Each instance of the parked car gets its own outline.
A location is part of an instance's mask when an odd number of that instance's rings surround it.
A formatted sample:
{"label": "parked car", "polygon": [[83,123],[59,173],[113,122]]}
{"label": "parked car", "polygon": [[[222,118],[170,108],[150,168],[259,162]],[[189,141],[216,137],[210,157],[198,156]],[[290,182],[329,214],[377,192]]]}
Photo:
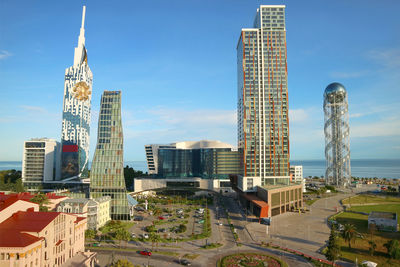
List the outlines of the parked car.
{"label": "parked car", "polygon": [[147,250],[143,250],[139,252],[141,253],[139,254],[147,256],[151,256],[153,254],[149,251]]}
{"label": "parked car", "polygon": [[188,260],[184,259],[180,259],[179,262],[181,265],[190,266],[191,264]]}
{"label": "parked car", "polygon": [[158,218],[159,220],[163,220],[166,219],[162,216],[159,216]]}
{"label": "parked car", "polygon": [[196,223],[202,224],[206,221],[204,220],[200,220]]}
{"label": "parked car", "polygon": [[143,216],[135,216],[134,219],[134,221],[143,221]]}
{"label": "parked car", "polygon": [[143,233],[143,238],[148,239],[149,237],[149,236],[146,232],[144,235]]}
{"label": "parked car", "polygon": [[167,230],[164,228],[160,228],[162,229],[158,229],[158,232],[163,233],[165,233]]}
{"label": "parked car", "polygon": [[95,247],[99,247],[102,245],[99,243],[93,243],[92,246]]}
{"label": "parked car", "polygon": [[131,238],[136,238],[136,235],[133,233],[131,233]]}
{"label": "parked car", "polygon": [[216,223],[220,226],[224,225],[220,222]]}

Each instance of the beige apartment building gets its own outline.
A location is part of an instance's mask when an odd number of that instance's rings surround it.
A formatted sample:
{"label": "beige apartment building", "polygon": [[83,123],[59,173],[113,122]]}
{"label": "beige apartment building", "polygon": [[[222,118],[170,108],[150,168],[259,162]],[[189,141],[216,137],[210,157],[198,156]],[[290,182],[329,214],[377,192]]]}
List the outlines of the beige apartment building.
{"label": "beige apartment building", "polygon": [[110,210],[111,196],[104,196],[99,198],[93,199],[87,199],[83,198],[77,199],[67,199],[63,201],[58,205],[57,210],[59,212],[71,213],[83,217],[87,217],[87,225],[88,229],[96,230],[103,226],[111,219]]}
{"label": "beige apartment building", "polygon": [[[0,224],[0,267],[11,266],[20,266],[24,267],[37,266],[60,266],[73,257],[84,252],[84,247],[85,231],[87,222],[86,218],[58,212],[38,212],[34,210],[38,207],[31,207],[23,211],[19,210],[19,205],[10,205],[7,207],[13,207],[14,211],[12,215]],[[0,204],[0,216],[5,209],[2,209]],[[14,200],[17,203],[21,200]]]}

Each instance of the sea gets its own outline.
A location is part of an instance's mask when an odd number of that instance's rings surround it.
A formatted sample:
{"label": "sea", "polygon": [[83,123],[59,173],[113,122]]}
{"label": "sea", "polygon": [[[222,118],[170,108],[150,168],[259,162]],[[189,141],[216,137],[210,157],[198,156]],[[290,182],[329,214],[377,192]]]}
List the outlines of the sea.
{"label": "sea", "polygon": [[[400,159],[353,159],[351,162],[351,172],[353,177],[382,178],[395,178],[400,179]],[[325,176],[325,160],[295,160],[291,161],[292,165],[303,165],[303,177],[313,176]],[[12,169],[21,170],[22,166],[22,161],[0,161],[0,170]],[[147,172],[147,165],[146,161],[126,161],[124,164],[136,170]]]}

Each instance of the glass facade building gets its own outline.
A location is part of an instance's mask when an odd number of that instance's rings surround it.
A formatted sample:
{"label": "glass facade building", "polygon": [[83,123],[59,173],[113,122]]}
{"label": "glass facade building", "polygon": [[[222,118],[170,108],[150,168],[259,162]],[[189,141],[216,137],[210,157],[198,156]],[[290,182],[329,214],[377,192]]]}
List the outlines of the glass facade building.
{"label": "glass facade building", "polygon": [[93,160],[90,177],[91,182],[90,187],[90,194],[92,198],[98,198],[104,196],[109,196],[112,198],[111,205],[111,218],[114,220],[130,220],[130,215],[124,176],[123,161],[123,135],[121,117],[121,91],[105,91],[101,97],[100,112],[98,126],[98,133],[96,149]]}
{"label": "glass facade building", "polygon": [[166,148],[158,150],[158,177],[163,178],[178,178],[199,177],[205,179],[229,179],[229,175],[238,174],[239,170],[239,155],[237,151],[233,151],[229,148],[211,148],[189,149],[184,149]]}
{"label": "glass facade building", "polygon": [[273,184],[289,184],[289,126],[288,103],[287,66],[286,31],[285,26],[285,5],[261,5],[257,12],[253,28],[242,29],[237,46],[238,96],[238,148],[240,155],[240,175],[244,184],[249,184],[249,186]]}
{"label": "glass facade building", "polygon": [[63,103],[61,144],[62,148],[61,163],[61,179],[76,177],[88,177],[89,151],[90,124],[91,114],[91,100],[93,75],[88,65],[87,56],[87,52],[85,46],[84,28],[85,12],[86,9],[84,5],[83,9],[82,24],[78,41],[78,45],[75,49],[74,58],[74,64],[65,70],[64,94]]}

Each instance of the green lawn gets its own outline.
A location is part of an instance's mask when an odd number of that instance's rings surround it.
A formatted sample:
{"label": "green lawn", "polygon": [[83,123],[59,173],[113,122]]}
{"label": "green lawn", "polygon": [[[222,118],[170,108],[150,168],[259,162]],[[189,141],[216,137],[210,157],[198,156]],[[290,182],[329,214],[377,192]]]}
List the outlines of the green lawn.
{"label": "green lawn", "polygon": [[[335,217],[336,221],[341,224],[345,224],[349,223],[355,225],[357,231],[364,235],[364,239],[357,238],[352,245],[352,249],[348,249],[348,244],[340,237],[340,241],[342,253],[342,257],[354,261],[357,259],[359,263],[365,260],[369,260],[378,263],[378,266],[400,266],[400,260],[388,262],[389,259],[386,253],[386,249],[383,245],[391,239],[400,239],[400,233],[384,232],[376,232],[372,237],[368,230],[368,215],[364,215],[350,212],[344,212]],[[364,212],[377,211],[384,211],[397,212],[399,215],[400,209],[400,205],[393,204],[395,205],[378,205],[360,206],[352,207],[352,210]],[[377,246],[376,252],[374,256],[369,255],[368,250],[369,246],[368,241],[372,238],[376,242]]]}
{"label": "green lawn", "polygon": [[398,202],[400,205],[400,197],[388,196],[384,196],[382,197],[374,195],[358,195],[349,199],[350,198],[347,198],[343,200],[342,201],[343,204],[360,204],[373,203],[392,202]]}
{"label": "green lawn", "polygon": [[370,213],[369,212],[373,211],[390,212],[397,213],[398,219],[398,223],[400,223],[400,203],[398,204],[387,204],[377,205],[357,206],[353,206],[352,205],[351,210],[355,211],[364,212]]}
{"label": "green lawn", "polygon": [[339,223],[344,225],[345,224],[352,224],[356,227],[357,231],[363,233],[367,233],[368,229],[368,215],[357,214],[357,213],[344,212],[337,216],[336,216],[335,220]]}

